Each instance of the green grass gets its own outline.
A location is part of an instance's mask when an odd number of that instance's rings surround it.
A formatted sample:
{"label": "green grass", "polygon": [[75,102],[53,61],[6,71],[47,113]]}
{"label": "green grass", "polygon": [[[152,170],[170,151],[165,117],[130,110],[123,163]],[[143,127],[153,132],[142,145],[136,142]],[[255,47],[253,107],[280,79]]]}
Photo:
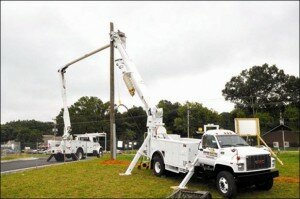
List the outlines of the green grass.
{"label": "green grass", "polygon": [[[1,198],[15,198],[19,197],[24,198],[58,197],[59,198],[73,197],[80,198],[93,198],[97,197],[112,198],[164,198],[170,195],[174,191],[169,187],[174,186],[178,186],[184,175],[170,175],[159,178],[153,175],[151,170],[142,169],[140,170],[135,168],[131,176],[120,176],[119,173],[125,172],[127,165],[110,165],[104,164],[104,161],[109,159],[109,155],[105,155],[104,158],[66,164],[27,171],[20,173],[1,175]],[[286,182],[283,180],[275,180],[273,188],[269,191],[259,191],[254,188],[246,188],[239,190],[238,198],[299,198],[299,183]],[[299,152],[283,152],[278,157],[285,163],[284,167],[277,164],[280,171],[280,177],[284,177],[299,180]],[[189,189],[210,191],[214,199],[222,197],[217,192],[214,181],[203,181],[193,178],[188,185]],[[130,154],[119,155],[117,160],[130,161],[134,156]]]}
{"label": "green grass", "polygon": [[7,156],[3,156],[3,158],[1,155],[1,161],[4,160],[10,160],[23,158],[36,157],[47,157],[50,155],[42,154],[32,154],[20,153],[18,154],[8,154]]}

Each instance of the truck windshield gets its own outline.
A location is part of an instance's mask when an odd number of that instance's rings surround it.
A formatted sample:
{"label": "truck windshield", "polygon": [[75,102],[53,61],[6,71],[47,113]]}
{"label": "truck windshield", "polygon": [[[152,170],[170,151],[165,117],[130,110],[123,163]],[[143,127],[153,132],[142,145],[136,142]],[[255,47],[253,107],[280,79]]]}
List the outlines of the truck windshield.
{"label": "truck windshield", "polygon": [[237,135],[220,135],[216,136],[220,145],[221,148],[229,147],[234,146],[249,146],[245,140],[239,136]]}

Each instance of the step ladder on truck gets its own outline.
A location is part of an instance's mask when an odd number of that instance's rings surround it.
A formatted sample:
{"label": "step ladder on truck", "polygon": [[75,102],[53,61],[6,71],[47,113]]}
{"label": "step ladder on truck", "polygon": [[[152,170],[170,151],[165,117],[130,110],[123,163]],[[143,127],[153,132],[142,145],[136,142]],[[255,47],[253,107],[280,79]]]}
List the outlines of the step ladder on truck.
{"label": "step ladder on truck", "polygon": [[163,109],[155,106],[151,101],[144,82],[137,70],[136,66],[129,57],[125,47],[126,38],[124,33],[119,32],[111,32],[110,36],[115,48],[119,51],[122,59],[116,60],[116,64],[122,72],[124,81],[129,91],[132,96],[137,93],[147,114],[147,135],[141,147],[140,147],[125,173],[120,175],[131,175],[132,171],[137,163],[140,157],[144,156],[150,160],[154,175],[158,176],[162,176],[166,170],[176,173],[186,173],[186,176],[176,189],[185,189],[188,182],[195,172],[201,175],[215,178],[218,191],[225,197],[234,197],[237,192],[237,183],[243,183],[254,184],[261,189],[268,190],[272,188],[273,182],[273,178],[278,176],[279,172],[275,167],[275,160],[268,150],[249,146],[244,139],[232,131],[217,128],[212,130],[205,130],[210,126],[206,126],[202,139],[183,138],[176,134],[167,134],[163,121]]}

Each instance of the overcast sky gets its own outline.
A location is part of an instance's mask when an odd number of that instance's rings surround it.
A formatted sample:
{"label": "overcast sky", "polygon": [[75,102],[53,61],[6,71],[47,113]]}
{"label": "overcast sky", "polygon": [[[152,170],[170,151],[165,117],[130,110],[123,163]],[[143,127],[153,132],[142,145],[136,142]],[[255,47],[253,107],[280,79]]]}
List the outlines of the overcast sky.
{"label": "overcast sky", "polygon": [[[5,2],[1,1],[1,123],[13,120],[34,119],[44,121],[51,121],[59,112],[62,107],[61,91],[59,78],[57,70],[66,63],[93,50],[109,43],[109,22],[114,22],[115,28],[125,32],[127,37],[127,50],[129,55],[135,63],[151,94],[151,99],[156,103],[163,98],[173,102],[197,101],[210,108],[220,112],[233,110],[233,104],[224,100],[221,91],[232,76],[238,75],[241,71],[255,65],[274,64],[288,74],[299,76],[299,2],[193,2]],[[97,96],[105,102],[109,100],[109,49],[98,54],[69,68],[66,75],[67,80],[68,104],[72,104],[82,96]],[[142,105],[137,97],[132,98],[127,91],[122,80],[120,71],[116,68],[116,101],[120,98],[122,103],[129,107]]]}

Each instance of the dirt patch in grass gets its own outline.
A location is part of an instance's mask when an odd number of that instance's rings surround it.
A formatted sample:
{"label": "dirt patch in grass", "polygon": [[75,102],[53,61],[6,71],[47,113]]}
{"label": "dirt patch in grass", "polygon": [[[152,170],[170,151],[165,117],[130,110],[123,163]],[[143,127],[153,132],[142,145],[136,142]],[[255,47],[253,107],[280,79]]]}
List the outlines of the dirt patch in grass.
{"label": "dirt patch in grass", "polygon": [[106,165],[125,165],[126,166],[130,164],[130,162],[129,161],[119,160],[105,160],[99,164]]}
{"label": "dirt patch in grass", "polygon": [[299,183],[299,181],[300,183],[299,178],[287,177],[282,176],[275,178],[276,183],[277,182],[292,183]]}

